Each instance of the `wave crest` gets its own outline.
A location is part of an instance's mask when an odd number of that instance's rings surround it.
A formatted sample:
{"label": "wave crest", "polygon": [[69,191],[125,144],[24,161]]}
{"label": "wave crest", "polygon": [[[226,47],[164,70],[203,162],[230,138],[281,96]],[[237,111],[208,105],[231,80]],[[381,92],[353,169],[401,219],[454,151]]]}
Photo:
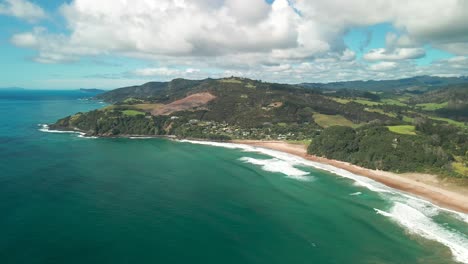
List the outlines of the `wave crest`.
{"label": "wave crest", "polygon": [[239,160],[248,163],[261,166],[263,170],[271,172],[275,172],[284,174],[291,178],[299,180],[306,181],[310,180],[310,177],[306,177],[311,173],[300,170],[294,167],[294,163],[287,162],[276,158],[272,159],[257,159],[249,157],[244,157]]}
{"label": "wave crest", "polygon": [[[296,166],[308,166],[327,171],[342,177],[352,179],[356,185],[364,187],[372,191],[379,193],[383,198],[392,202],[392,206],[389,212],[380,209],[374,208],[375,212],[385,217],[389,217],[410,231],[431,240],[434,240],[448,247],[457,261],[464,263],[468,263],[468,234],[453,230],[435,222],[432,217],[436,216],[443,212],[460,221],[464,224],[468,223],[468,214],[466,214],[437,206],[428,201],[418,198],[384,185],[373,180],[327,164],[323,164],[307,160],[300,157],[278,151],[263,148],[240,144],[198,141],[182,140],[182,142],[220,147],[232,149],[239,149],[246,152],[254,152],[264,154],[273,157],[273,159],[262,160],[246,157],[240,160],[261,166],[265,170],[279,172],[286,174],[309,178],[304,174],[305,172],[293,167]],[[358,195],[359,191],[350,195]]]}

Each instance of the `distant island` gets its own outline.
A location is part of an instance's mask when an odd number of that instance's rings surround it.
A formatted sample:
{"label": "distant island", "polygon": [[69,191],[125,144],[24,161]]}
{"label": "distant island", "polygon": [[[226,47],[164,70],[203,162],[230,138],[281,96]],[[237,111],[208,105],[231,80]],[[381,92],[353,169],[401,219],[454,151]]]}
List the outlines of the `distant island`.
{"label": "distant island", "polygon": [[112,104],[101,109],[69,116],[49,125],[50,129],[83,132],[90,136],[112,137],[133,136],[169,136],[221,141],[236,140],[277,140],[307,144],[309,154],[349,162],[366,168],[397,172],[421,172],[468,180],[468,85],[463,77],[446,85],[420,85],[417,90],[414,85],[384,88],[375,80],[375,89],[335,89],[328,89],[323,85],[295,85],[271,83],[243,78],[231,78],[196,80],[176,79],[169,82],[150,82],[142,85],[120,88],[97,95],[95,98]]}
{"label": "distant island", "polygon": [[88,88],[82,88],[78,89],[82,92],[93,93],[103,93],[107,91],[102,89]]}

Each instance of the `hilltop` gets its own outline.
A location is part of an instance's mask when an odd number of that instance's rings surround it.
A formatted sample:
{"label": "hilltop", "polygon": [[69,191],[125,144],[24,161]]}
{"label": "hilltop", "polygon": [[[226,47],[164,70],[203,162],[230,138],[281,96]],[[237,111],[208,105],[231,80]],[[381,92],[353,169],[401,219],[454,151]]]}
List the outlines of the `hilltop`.
{"label": "hilltop", "polygon": [[468,84],[468,77],[448,77],[426,76],[414,76],[416,77],[394,80],[379,80],[357,81],[334,82],[326,83],[303,83],[299,85],[304,87],[325,89],[329,90],[346,89],[351,89],[373,91],[396,91],[416,93],[421,93],[426,91],[443,87],[450,85],[464,84]]}
{"label": "hilltop", "polygon": [[104,108],[63,118],[50,125],[51,129],[80,131],[93,136],[155,136],[172,135],[182,138],[201,138],[213,140],[249,139],[265,140],[274,139],[310,143],[309,153],[349,162],[373,169],[381,169],[399,172],[408,171],[432,172],[445,175],[461,177],[468,176],[467,166],[468,156],[467,127],[467,106],[468,86],[463,84],[451,85],[418,93],[399,89],[390,91],[346,89],[330,90],[307,88],[301,85],[270,83],[243,78],[232,78],[196,80],[176,79],[169,82],[150,82],[142,85],[121,88],[97,95],[96,98],[113,104]]}

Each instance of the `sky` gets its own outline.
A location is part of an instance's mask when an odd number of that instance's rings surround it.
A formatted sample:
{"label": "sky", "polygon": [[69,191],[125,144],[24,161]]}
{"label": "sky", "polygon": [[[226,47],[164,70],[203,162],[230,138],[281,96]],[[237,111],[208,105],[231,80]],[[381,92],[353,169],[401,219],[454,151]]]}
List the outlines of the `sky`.
{"label": "sky", "polygon": [[468,76],[468,1],[460,0],[211,0],[0,0],[0,87],[20,87],[40,89],[114,88],[154,81],[165,81],[177,78],[197,79],[236,76],[274,82],[289,83],[395,79],[423,75],[446,76]]}

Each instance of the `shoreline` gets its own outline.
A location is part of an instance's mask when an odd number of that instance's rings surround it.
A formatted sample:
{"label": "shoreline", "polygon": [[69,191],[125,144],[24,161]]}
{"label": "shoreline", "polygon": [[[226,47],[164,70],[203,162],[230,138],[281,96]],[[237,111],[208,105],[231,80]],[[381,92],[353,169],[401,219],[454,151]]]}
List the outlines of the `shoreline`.
{"label": "shoreline", "polygon": [[418,173],[408,173],[400,174],[384,171],[368,169],[349,163],[325,158],[307,154],[307,148],[305,145],[289,143],[282,141],[241,140],[231,140],[230,143],[242,144],[274,150],[287,153],[293,155],[298,156],[307,160],[330,165],[350,172],[362,176],[369,178],[390,187],[429,201],[441,207],[468,214],[468,187],[457,186],[453,183],[445,182],[434,175]]}
{"label": "shoreline", "polygon": [[[290,143],[284,141],[274,140],[229,140],[220,142],[241,144],[269,149],[282,152],[300,157],[310,161],[316,162],[333,166],[370,179],[374,180],[387,186],[420,198],[427,200],[436,205],[445,208],[468,214],[468,186],[457,186],[453,183],[448,182],[444,182],[435,175],[419,173],[409,173],[399,174],[391,172],[369,169],[346,162],[316,156],[307,154],[307,145]],[[120,135],[116,136],[92,136],[89,138],[123,138],[134,139],[163,138],[170,140],[178,140],[177,136],[169,135]],[[56,133],[75,133],[79,134],[83,137],[88,137],[85,132],[77,130],[50,130],[47,125],[42,125],[41,131]],[[187,138],[188,140],[205,141],[214,141],[205,139]]]}

